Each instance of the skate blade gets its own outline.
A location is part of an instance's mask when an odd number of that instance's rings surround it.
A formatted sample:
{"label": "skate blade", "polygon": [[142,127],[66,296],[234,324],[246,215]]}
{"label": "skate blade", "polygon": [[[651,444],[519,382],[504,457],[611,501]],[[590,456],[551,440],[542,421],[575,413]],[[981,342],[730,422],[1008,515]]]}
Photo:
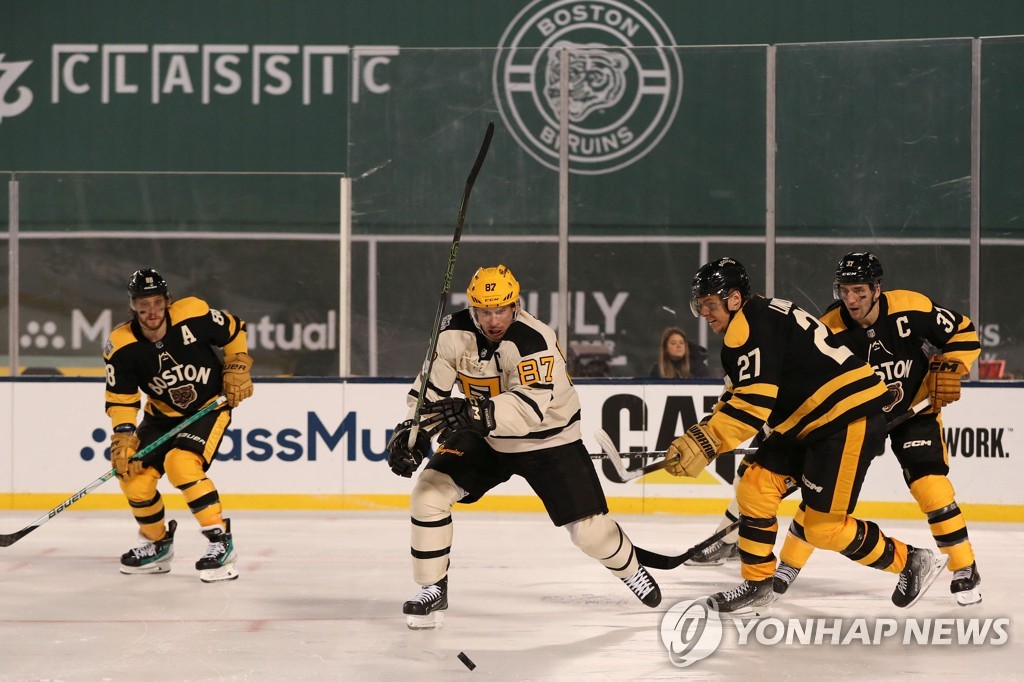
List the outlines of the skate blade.
{"label": "skate blade", "polygon": [[205,583],[209,583],[233,580],[238,578],[239,574],[234,564],[228,564],[216,569],[206,569],[199,572],[200,580]]}
{"label": "skate blade", "polygon": [[725,558],[708,561],[688,561],[684,562],[684,565],[690,567],[715,567],[724,565],[726,561]]}
{"label": "skate blade", "polygon": [[958,605],[964,607],[979,604],[983,601],[982,596],[980,592],[980,588],[973,588],[975,589],[960,592],[955,594]]}
{"label": "skate blade", "polygon": [[407,627],[412,630],[433,629],[438,629],[444,626],[445,615],[445,611],[435,611],[431,613],[423,616],[406,614]]}
{"label": "skate blade", "polygon": [[120,568],[120,572],[127,575],[144,574],[157,574],[168,573],[170,570],[170,565],[162,563],[163,564],[155,564],[143,567],[133,567],[121,565]]}
{"label": "skate blade", "polygon": [[921,599],[945,568],[949,560],[948,556],[944,554],[940,554],[931,558],[931,565],[928,573],[922,581],[920,589],[916,597],[903,608],[909,608],[915,604]]}
{"label": "skate blade", "polygon": [[[779,597],[773,593],[770,599],[763,604],[751,605],[740,607],[733,611],[719,611],[720,616],[740,620],[757,619],[770,617],[774,613],[773,606]],[[709,597],[707,601],[711,601]]]}

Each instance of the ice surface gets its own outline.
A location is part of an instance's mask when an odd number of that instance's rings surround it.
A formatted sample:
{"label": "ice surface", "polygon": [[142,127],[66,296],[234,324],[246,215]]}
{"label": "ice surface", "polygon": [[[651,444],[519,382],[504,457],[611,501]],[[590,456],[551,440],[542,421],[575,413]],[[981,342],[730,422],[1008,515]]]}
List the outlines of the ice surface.
{"label": "ice surface", "polygon": [[[573,546],[565,530],[552,527],[544,514],[500,514],[456,509],[447,623],[440,631],[408,631],[400,605],[418,590],[410,575],[408,514],[390,512],[231,512],[241,579],[209,585],[200,582],[192,565],[207,546],[192,518],[183,511],[168,512],[179,521],[172,572],[162,575],[121,575],[117,556],[135,544],[135,525],[127,512],[68,511],[0,552],[0,680],[399,680],[406,682],[461,679],[532,680],[782,679],[1019,679],[1024,672],[1015,614],[1024,610],[1019,571],[1024,555],[1024,525],[968,523],[982,578],[983,605],[959,608],[948,591],[951,574],[944,574],[916,607],[903,611],[889,603],[896,576],[857,565],[837,555],[819,551],[772,615],[782,618],[1009,618],[1009,641],[1001,645],[907,645],[888,640],[880,646],[738,645],[735,630],[714,654],[683,670],[670,662],[659,631],[662,616],[673,604],[736,585],[738,565],[653,571],[665,596],[659,609],[644,608],[618,579]],[[679,553],[713,532],[718,520],[710,517],[617,516],[636,544],[664,553]],[[881,521],[882,529],[908,542],[934,546],[924,521]],[[13,533],[34,520],[39,512],[0,512],[0,532]],[[478,666],[471,672],[457,659],[462,651]]]}

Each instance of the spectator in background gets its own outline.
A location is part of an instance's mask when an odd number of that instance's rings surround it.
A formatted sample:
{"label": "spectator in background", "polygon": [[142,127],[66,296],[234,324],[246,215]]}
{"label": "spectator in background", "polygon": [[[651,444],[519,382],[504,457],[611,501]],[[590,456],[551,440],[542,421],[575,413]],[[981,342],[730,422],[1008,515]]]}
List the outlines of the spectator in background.
{"label": "spectator in background", "polygon": [[660,346],[659,359],[650,369],[648,376],[652,378],[680,378],[685,379],[711,377],[707,362],[707,352],[705,348],[688,341],[683,330],[675,327],[668,327],[662,333]]}

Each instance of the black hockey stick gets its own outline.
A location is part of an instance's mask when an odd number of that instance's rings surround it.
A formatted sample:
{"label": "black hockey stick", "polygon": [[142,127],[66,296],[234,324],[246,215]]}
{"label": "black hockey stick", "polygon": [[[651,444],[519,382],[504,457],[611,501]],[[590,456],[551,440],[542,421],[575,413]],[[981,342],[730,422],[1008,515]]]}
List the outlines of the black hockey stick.
{"label": "black hockey stick", "polygon": [[[669,556],[653,552],[640,547],[635,547],[638,559],[645,567],[664,570],[671,570],[691,559],[699,552],[725,537],[739,527],[740,521],[736,520],[680,555]],[[930,398],[928,396],[905,413],[887,423],[887,431],[891,431],[896,427],[922,412],[930,406]],[[782,496],[784,498],[793,493],[799,486],[792,484]]]}
{"label": "black hockey stick", "polygon": [[[736,520],[716,532],[708,538],[695,545],[681,554],[672,556],[660,554],[634,545],[638,561],[645,567],[662,570],[669,570],[674,569],[693,558],[705,549],[709,547],[734,531],[739,527],[740,521]],[[794,484],[790,486],[782,496],[783,499],[796,491],[800,487]]]}
{"label": "black hockey stick", "polygon": [[418,434],[422,410],[440,331],[441,324],[449,295],[470,195],[489,148],[494,131],[494,123],[489,121],[484,138],[466,182],[459,209],[448,262],[438,305],[435,316],[431,338],[421,372],[418,395],[409,435],[408,445],[409,449],[414,448]]}
{"label": "black hockey stick", "polygon": [[[7,547],[13,544],[69,507],[116,475],[116,470],[112,469],[36,520],[28,526],[13,534],[0,534],[0,547]],[[188,426],[225,403],[227,398],[221,394],[214,402],[207,405],[175,426],[152,443],[138,451],[131,459],[134,460],[142,458],[167,441]]]}
{"label": "black hockey stick", "polygon": [[[614,475],[604,472],[611,482],[624,483],[641,477],[646,474],[663,469],[666,463],[664,459],[665,452],[652,451],[632,452],[619,452],[609,435],[603,429],[598,429],[594,435],[603,452],[598,455],[592,455],[592,458],[608,459],[614,470]],[[622,461],[622,457],[660,457],[661,459],[643,466],[631,469],[626,468]],[[740,448],[732,451],[742,456],[755,453],[756,449]]]}

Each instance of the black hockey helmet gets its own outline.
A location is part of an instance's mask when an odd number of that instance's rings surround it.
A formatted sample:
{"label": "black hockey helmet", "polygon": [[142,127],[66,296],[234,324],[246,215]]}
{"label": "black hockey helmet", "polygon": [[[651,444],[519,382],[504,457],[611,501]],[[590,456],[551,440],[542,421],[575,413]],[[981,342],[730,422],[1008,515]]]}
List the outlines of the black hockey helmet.
{"label": "black hockey helmet", "polygon": [[733,291],[739,291],[744,302],[752,297],[750,279],[743,265],[733,258],[725,257],[710,262],[702,266],[695,275],[692,281],[690,307],[695,317],[699,317],[700,307],[698,301],[701,297],[717,294],[724,300]]}
{"label": "black hockey helmet", "polygon": [[839,262],[836,270],[833,289],[834,297],[840,300],[839,289],[839,284],[869,284],[873,290],[880,286],[883,275],[883,268],[878,258],[870,252],[852,252],[845,255]]}
{"label": "black hockey helmet", "polygon": [[158,295],[168,298],[168,286],[165,280],[155,269],[147,268],[142,268],[133,273],[130,279],[127,287],[129,295],[132,300],[139,297]]}

